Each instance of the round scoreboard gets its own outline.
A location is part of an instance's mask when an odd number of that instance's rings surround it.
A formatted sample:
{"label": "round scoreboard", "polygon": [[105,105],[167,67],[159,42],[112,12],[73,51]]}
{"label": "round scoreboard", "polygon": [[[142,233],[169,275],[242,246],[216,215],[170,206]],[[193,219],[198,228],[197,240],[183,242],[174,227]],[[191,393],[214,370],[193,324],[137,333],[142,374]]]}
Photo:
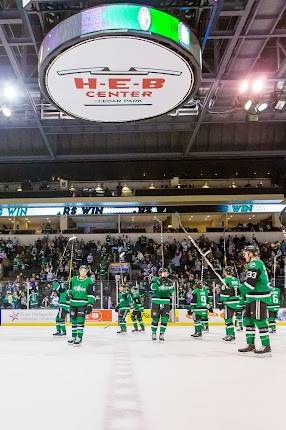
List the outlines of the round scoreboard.
{"label": "round scoreboard", "polygon": [[201,75],[201,52],[198,40],[186,25],[174,16],[150,7],[126,4],[114,4],[87,9],[61,22],[48,33],[41,46],[39,60],[39,77],[41,89],[47,98],[62,111],[73,117],[92,121],[109,122],[123,122],[139,120],[155,117],[172,111],[185,103],[197,90]]}

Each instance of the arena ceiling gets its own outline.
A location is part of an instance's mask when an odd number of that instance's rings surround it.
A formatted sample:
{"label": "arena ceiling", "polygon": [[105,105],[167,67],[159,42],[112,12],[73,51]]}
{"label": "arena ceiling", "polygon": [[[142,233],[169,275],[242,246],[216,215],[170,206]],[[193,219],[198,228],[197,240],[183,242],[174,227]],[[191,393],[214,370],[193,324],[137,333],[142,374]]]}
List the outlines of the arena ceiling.
{"label": "arena ceiling", "polygon": [[281,158],[286,156],[286,110],[281,112],[267,111],[260,114],[257,122],[247,122],[245,112],[237,103],[239,81],[248,74],[267,76],[267,86],[264,93],[268,97],[273,91],[277,82],[286,78],[286,0],[192,0],[140,1],[140,3],[155,6],[184,18],[200,37],[203,53],[203,77],[196,100],[174,114],[135,123],[115,124],[92,123],[73,119],[67,119],[44,99],[39,90],[37,73],[38,53],[41,42],[49,30],[59,22],[82,9],[96,5],[114,2],[89,0],[57,2],[35,1],[32,10],[25,11],[21,7],[21,1],[0,0],[0,84],[7,80],[16,80],[23,93],[13,107],[14,115],[8,120],[0,114],[0,162],[36,161],[125,160],[159,160],[219,158]]}

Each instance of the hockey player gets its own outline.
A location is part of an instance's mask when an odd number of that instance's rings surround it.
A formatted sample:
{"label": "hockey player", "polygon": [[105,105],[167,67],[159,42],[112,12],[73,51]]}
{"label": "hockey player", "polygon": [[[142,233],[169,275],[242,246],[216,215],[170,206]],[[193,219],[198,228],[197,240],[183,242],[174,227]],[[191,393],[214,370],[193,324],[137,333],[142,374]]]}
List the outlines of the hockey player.
{"label": "hockey player", "polygon": [[[258,258],[259,252],[259,248],[255,245],[249,245],[244,248],[243,255],[247,263],[247,268],[245,281],[240,286],[241,293],[245,295],[245,301],[246,305],[244,319],[244,324],[246,328],[246,335],[247,347],[237,350],[241,353],[252,353],[263,356],[271,355],[271,350],[268,330],[267,317],[267,306],[271,304],[271,296],[267,271],[263,262]],[[259,328],[260,337],[262,345],[262,349],[255,349],[255,327]]]}
{"label": "hockey player", "polygon": [[226,330],[226,336],[222,339],[225,341],[231,341],[235,340],[234,323],[233,319],[237,312],[242,312],[242,303],[240,295],[239,285],[239,281],[234,275],[232,267],[229,266],[224,269],[225,276],[224,279],[225,285],[222,285],[221,290],[220,299],[220,303],[222,303],[224,310],[224,315]]}
{"label": "hockey player", "polygon": [[187,315],[192,316],[195,326],[195,333],[190,336],[197,338],[202,337],[202,333],[204,325],[208,320],[208,289],[204,287],[203,283],[200,281],[196,281],[195,283],[191,301],[188,311]]}
{"label": "hockey player", "polygon": [[276,333],[276,324],[277,314],[279,310],[280,306],[280,297],[281,293],[280,289],[275,287],[271,285],[271,293],[270,291],[271,297],[271,303],[268,307],[268,321],[270,333]]}
{"label": "hockey player", "polygon": [[33,289],[32,290],[29,297],[29,303],[30,309],[35,309],[39,307],[39,293]]}
{"label": "hockey player", "polygon": [[67,296],[68,294],[68,288],[66,284],[62,282],[60,284],[58,280],[54,280],[53,285],[53,292],[56,292],[59,298],[59,309],[58,313],[56,317],[56,333],[52,334],[55,336],[62,336],[66,335],[66,316],[69,312],[70,311],[69,300]]}
{"label": "hockey player", "polygon": [[211,289],[207,286],[205,284],[204,288],[206,288],[208,296],[208,307],[207,318],[205,322],[204,320],[203,327],[203,331],[208,332],[209,332],[209,312],[213,312],[213,295]]}
{"label": "hockey player", "polygon": [[145,331],[145,327],[143,322],[142,315],[144,308],[142,301],[142,299],[139,293],[139,291],[137,287],[133,287],[131,291],[132,297],[132,302],[131,306],[133,310],[132,309],[131,317],[133,324],[133,328],[132,332],[138,332],[138,323],[140,327],[140,331],[143,332]]}
{"label": "hockey player", "polygon": [[235,318],[235,323],[236,331],[243,331],[243,312],[244,308],[243,299],[240,295],[241,303],[241,309],[236,311]]}
{"label": "hockey player", "polygon": [[166,330],[169,319],[171,307],[171,298],[173,293],[175,289],[174,283],[169,277],[169,273],[168,269],[164,268],[160,268],[157,276],[153,277],[152,281],[151,290],[152,295],[151,304],[151,309],[152,323],[151,327],[152,331],[152,340],[155,341],[157,340],[157,330],[160,321],[160,331],[159,340],[164,342],[164,334]]}
{"label": "hockey player", "polygon": [[93,287],[93,283],[90,277],[87,276],[88,270],[86,266],[82,265],[79,269],[79,275],[71,278],[67,297],[70,299],[70,312],[72,327],[72,338],[67,342],[75,346],[79,346],[82,342],[84,330],[85,318],[86,314],[92,313],[92,305],[95,301],[95,297]]}
{"label": "hockey player", "polygon": [[115,308],[115,311],[118,312],[118,323],[120,328],[117,332],[117,334],[126,333],[127,329],[126,318],[130,310],[131,301],[132,301],[131,295],[129,290],[126,284],[120,284],[119,287],[119,298],[118,304]]}

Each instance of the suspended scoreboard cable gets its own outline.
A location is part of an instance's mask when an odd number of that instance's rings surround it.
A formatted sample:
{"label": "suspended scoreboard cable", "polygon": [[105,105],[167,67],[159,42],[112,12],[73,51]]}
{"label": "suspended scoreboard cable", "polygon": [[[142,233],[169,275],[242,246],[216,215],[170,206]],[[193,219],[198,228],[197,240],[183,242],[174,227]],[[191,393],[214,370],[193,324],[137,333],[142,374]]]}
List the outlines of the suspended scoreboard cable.
{"label": "suspended scoreboard cable", "polygon": [[39,79],[41,89],[47,98],[62,111],[73,117],[91,121],[108,122],[123,122],[139,120],[155,117],[173,111],[182,105],[196,93],[201,77],[201,49],[195,34],[182,22],[176,17],[167,13],[150,7],[126,4],[115,4],[100,6],[85,10],[61,22],[48,33],[41,46],[39,60]]}

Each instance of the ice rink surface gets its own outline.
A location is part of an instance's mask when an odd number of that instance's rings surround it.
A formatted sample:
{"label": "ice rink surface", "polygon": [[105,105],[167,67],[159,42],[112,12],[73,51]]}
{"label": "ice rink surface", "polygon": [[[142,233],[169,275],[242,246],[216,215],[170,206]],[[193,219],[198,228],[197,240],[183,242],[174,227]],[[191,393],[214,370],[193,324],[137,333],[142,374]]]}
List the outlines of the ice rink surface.
{"label": "ice rink surface", "polygon": [[82,347],[67,346],[67,338],[52,338],[53,327],[0,327],[0,394],[1,428],[12,430],[73,430],[77,429],[102,430],[180,430],[186,429],[239,430],[281,430],[286,428],[285,410],[286,370],[286,327],[278,327],[278,334],[271,336],[273,353],[271,358],[241,357],[237,352],[237,348],[245,344],[244,333],[238,333],[236,343],[225,343],[220,340],[224,334],[224,327],[212,327],[202,340],[190,338],[193,327],[170,327],[167,331],[165,344],[150,341],[150,328],[143,334],[134,334],[116,335],[117,327],[88,327]]}

